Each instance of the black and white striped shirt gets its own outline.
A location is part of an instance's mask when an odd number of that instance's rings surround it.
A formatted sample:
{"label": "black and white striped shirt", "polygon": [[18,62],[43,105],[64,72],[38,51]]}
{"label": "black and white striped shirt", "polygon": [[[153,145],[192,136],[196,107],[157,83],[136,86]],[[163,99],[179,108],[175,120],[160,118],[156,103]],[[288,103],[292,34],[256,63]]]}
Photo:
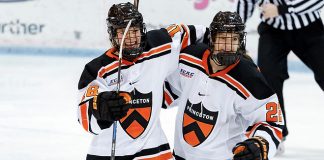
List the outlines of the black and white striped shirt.
{"label": "black and white striped shirt", "polygon": [[320,14],[319,10],[324,6],[324,0],[239,0],[237,6],[237,11],[244,21],[245,23],[252,15],[255,7],[262,6],[263,4],[270,3],[274,4],[278,6],[279,13],[280,15],[274,18],[265,19],[261,13],[260,17],[262,21],[270,25],[275,28],[283,30],[293,30],[302,28],[306,26],[320,18]]}

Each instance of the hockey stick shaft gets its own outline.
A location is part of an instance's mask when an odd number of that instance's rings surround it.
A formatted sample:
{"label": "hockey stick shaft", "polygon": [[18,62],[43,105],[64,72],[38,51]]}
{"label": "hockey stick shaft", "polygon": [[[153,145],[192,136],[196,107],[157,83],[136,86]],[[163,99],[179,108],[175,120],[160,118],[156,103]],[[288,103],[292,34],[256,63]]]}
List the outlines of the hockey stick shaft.
{"label": "hockey stick shaft", "polygon": [[134,5],[137,10],[138,10],[139,2],[139,0],[134,0]]}
{"label": "hockey stick shaft", "polygon": [[[121,43],[119,52],[118,65],[118,72],[117,87],[117,91],[116,89],[117,95],[118,95],[120,91],[121,72],[122,55],[123,50],[123,46],[126,35],[127,34],[129,29],[131,25],[132,20],[130,20],[127,25],[124,32]],[[116,141],[117,125],[117,121],[114,121],[113,126],[113,134],[112,139],[111,156],[111,160],[115,160]]]}

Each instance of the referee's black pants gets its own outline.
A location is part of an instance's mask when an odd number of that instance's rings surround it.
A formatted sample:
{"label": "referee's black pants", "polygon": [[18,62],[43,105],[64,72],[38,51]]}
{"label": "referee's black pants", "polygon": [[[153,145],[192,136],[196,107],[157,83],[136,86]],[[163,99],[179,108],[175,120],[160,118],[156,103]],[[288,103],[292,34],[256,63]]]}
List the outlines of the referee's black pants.
{"label": "referee's black pants", "polygon": [[283,130],[283,135],[284,137],[288,135],[287,124],[283,96],[283,85],[285,80],[289,78],[287,67],[287,57],[290,51],[293,51],[301,61],[313,71],[316,81],[324,92],[324,30],[322,20],[319,19],[305,27],[301,29],[289,31],[287,30],[274,29],[274,28],[264,23],[261,23],[258,28],[259,35],[258,58],[258,65],[261,71],[265,77],[269,84],[278,95],[279,101],[285,120],[285,126]]}

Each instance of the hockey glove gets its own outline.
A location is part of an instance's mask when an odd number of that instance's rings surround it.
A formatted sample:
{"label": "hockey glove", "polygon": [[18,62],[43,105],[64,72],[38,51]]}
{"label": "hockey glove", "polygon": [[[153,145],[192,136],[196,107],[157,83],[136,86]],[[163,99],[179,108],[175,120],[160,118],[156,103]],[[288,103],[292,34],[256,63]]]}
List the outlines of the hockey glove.
{"label": "hockey glove", "polygon": [[256,137],[250,138],[244,141],[239,143],[234,147],[232,151],[234,155],[233,160],[268,160],[268,153],[269,145],[268,141],[261,137],[257,136]]}
{"label": "hockey glove", "polygon": [[101,92],[96,98],[96,95],[93,99],[92,113],[97,120],[110,121],[115,121],[120,119],[127,115],[128,110],[131,108],[130,100],[131,102],[131,96],[128,92],[124,92],[120,91],[119,95],[114,91],[108,91],[104,92]]}

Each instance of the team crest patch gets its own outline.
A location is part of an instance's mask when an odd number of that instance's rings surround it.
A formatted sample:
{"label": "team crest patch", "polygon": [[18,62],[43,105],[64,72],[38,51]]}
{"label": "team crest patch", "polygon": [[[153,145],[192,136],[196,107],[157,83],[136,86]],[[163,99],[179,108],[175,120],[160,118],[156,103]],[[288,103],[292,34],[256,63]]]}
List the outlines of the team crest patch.
{"label": "team crest patch", "polygon": [[[183,135],[184,140],[190,145],[194,147],[198,146],[206,140],[212,131],[216,123],[218,115],[218,112],[213,112],[208,110],[203,106],[201,102],[197,104],[192,104],[188,99],[186,106],[183,117],[183,123],[182,127]],[[203,109],[203,112],[201,112],[201,109]]]}
{"label": "team crest patch", "polygon": [[134,139],[138,138],[145,130],[147,127],[151,117],[152,109],[152,92],[148,93],[149,94],[144,94],[134,89],[135,90],[131,92],[132,94],[132,99],[131,104],[132,102],[132,108],[129,109],[126,116],[119,120],[120,123],[122,127],[127,134]]}

